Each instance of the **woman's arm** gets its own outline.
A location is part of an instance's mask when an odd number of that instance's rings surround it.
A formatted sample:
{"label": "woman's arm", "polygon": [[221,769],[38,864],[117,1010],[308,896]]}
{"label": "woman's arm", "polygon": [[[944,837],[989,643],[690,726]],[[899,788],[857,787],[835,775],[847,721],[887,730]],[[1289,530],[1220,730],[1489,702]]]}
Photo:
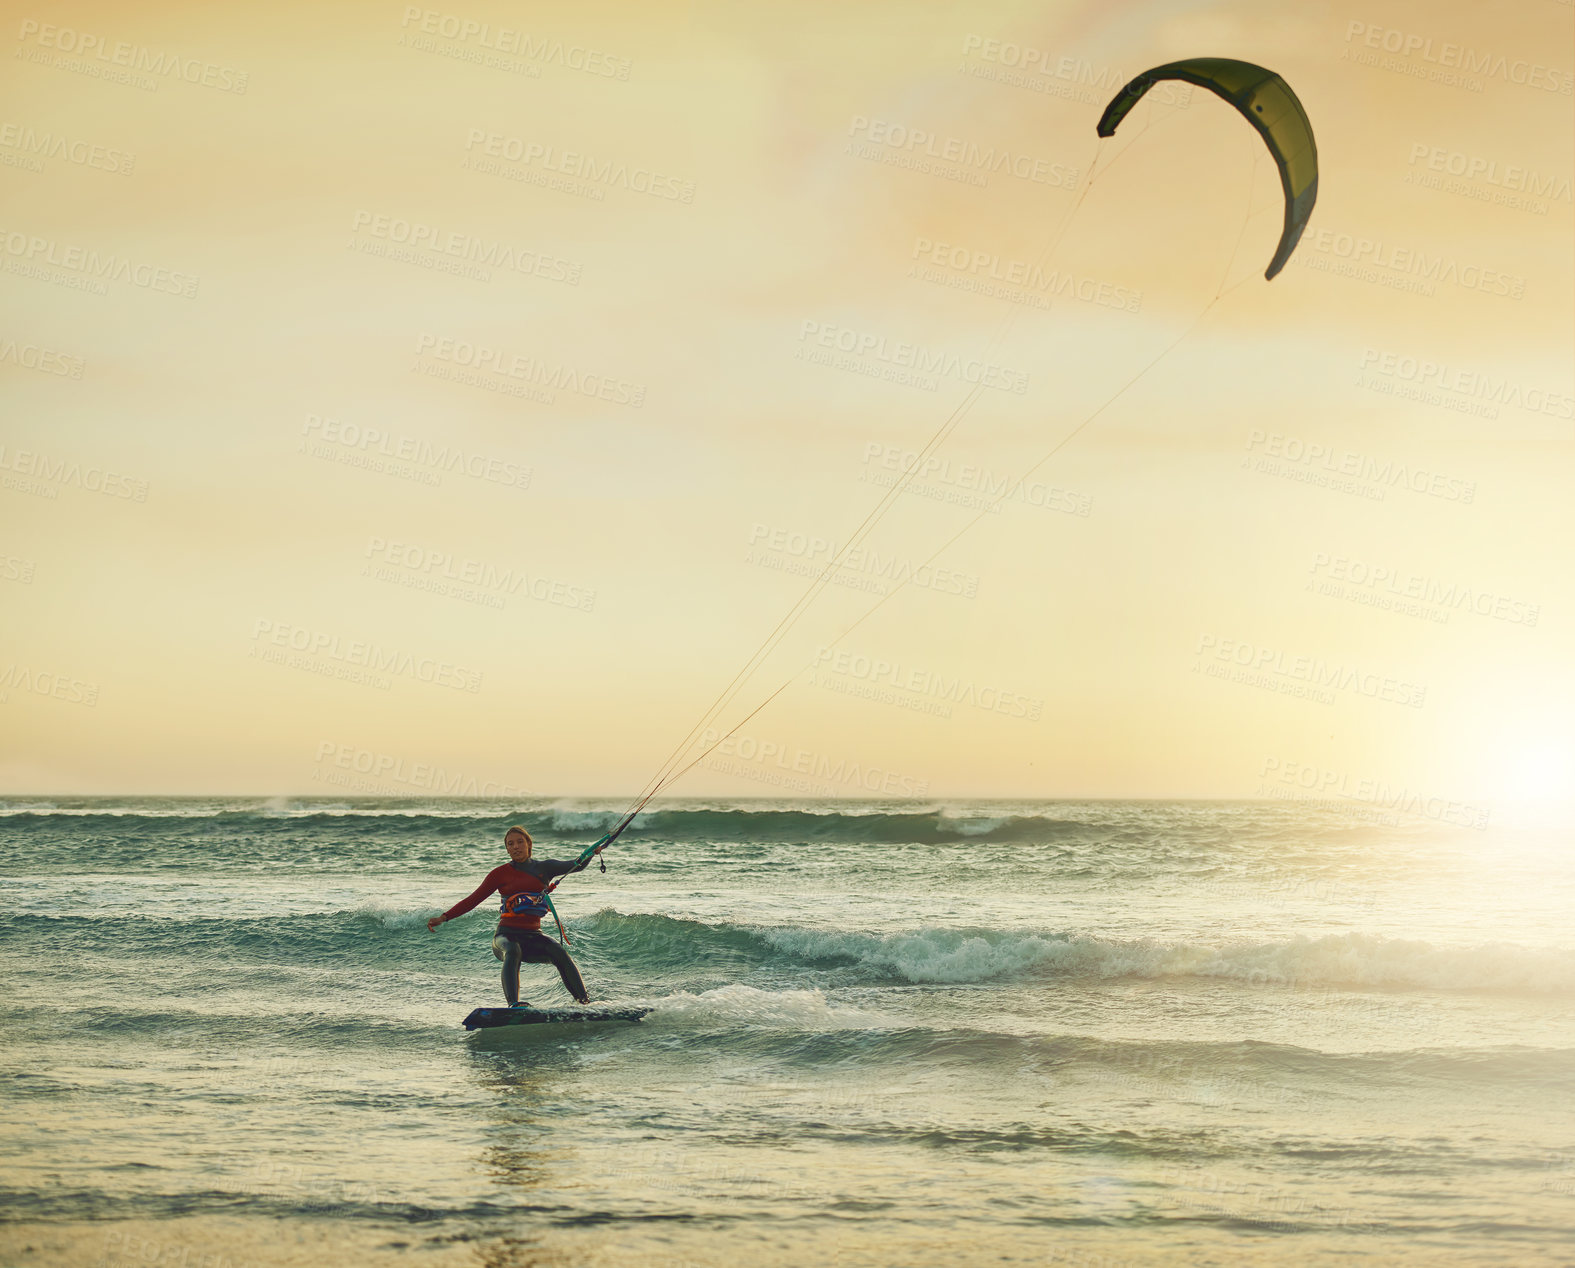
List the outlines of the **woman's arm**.
{"label": "woman's arm", "polygon": [[467,913],[473,909],[484,899],[498,888],[498,868],[488,873],[478,888],[471,894],[440,915],[432,918],[427,922],[429,930],[433,930],[442,923]]}
{"label": "woman's arm", "polygon": [[531,871],[542,880],[547,881],[582,870],[589,865],[590,859],[561,860],[546,859],[533,862]]}
{"label": "woman's arm", "polygon": [[576,859],[568,861],[556,860],[543,860],[534,866],[544,869],[537,873],[542,879],[547,880],[584,870],[590,863],[610,842],[609,836],[604,836],[581,853]]}

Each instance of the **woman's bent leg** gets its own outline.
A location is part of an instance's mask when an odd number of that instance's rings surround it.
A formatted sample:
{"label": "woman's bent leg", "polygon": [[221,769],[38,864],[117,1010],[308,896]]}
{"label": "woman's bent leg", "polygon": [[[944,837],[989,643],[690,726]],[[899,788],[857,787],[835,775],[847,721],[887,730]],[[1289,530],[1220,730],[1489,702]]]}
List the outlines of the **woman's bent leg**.
{"label": "woman's bent leg", "polygon": [[522,948],[514,939],[504,936],[500,933],[493,938],[493,950],[496,957],[503,961],[501,976],[502,986],[506,1000],[510,1006],[517,1004],[519,996],[519,968],[522,958]]}
{"label": "woman's bent leg", "polygon": [[551,961],[558,970],[565,987],[578,1003],[585,1004],[590,1002],[583,979],[575,963],[563,946],[549,940]]}

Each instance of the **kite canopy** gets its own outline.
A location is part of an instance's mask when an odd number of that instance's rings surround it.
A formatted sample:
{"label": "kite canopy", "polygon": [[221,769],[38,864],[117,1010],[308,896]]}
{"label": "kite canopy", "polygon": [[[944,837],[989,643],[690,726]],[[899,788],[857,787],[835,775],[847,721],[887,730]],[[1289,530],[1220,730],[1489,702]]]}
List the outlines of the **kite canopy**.
{"label": "kite canopy", "polygon": [[1110,137],[1132,108],[1157,81],[1182,80],[1213,91],[1243,114],[1261,134],[1279,168],[1285,199],[1285,220],[1280,242],[1264,276],[1270,280],[1281,270],[1296,247],[1316,201],[1318,178],[1316,148],[1309,119],[1294,92],[1279,75],[1253,63],[1223,58],[1194,58],[1154,67],[1133,79],[1109,102],[1097,126],[1098,136]]}

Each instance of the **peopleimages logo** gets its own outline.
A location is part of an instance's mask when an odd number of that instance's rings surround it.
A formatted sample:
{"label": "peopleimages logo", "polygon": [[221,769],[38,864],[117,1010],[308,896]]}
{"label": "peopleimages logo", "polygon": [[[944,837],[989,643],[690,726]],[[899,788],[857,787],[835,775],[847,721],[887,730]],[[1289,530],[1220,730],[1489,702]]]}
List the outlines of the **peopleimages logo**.
{"label": "peopleimages logo", "polygon": [[1347,691],[1369,699],[1416,708],[1424,706],[1428,688],[1398,678],[1307,655],[1288,654],[1281,649],[1206,633],[1199,635],[1194,672],[1313,699],[1323,703],[1333,703],[1335,691]]}
{"label": "peopleimages logo", "polygon": [[19,490],[50,498],[57,497],[59,488],[76,488],[114,498],[143,502],[147,500],[149,486],[146,480],[110,471],[95,465],[85,465],[74,459],[54,458],[49,455],[27,450],[11,450],[0,444],[0,487]]}
{"label": "peopleimages logo", "polygon": [[464,231],[446,229],[397,216],[357,209],[352,220],[352,235],[359,234],[391,248],[407,248],[412,252],[427,253],[482,267],[576,285],[580,282],[582,267],[578,262],[564,260],[546,253],[499,240],[489,239]]}
{"label": "peopleimages logo", "polygon": [[1351,588],[1372,606],[1384,606],[1391,600],[1411,601],[1422,608],[1434,608],[1446,613],[1463,611],[1512,624],[1536,626],[1541,606],[1454,581],[1448,581],[1388,565],[1374,564],[1360,559],[1318,552],[1310,569],[1313,575]]}
{"label": "peopleimages logo", "polygon": [[85,366],[83,358],[30,343],[20,343],[11,339],[0,339],[0,365],[10,364],[42,373],[77,379],[82,378]]}
{"label": "peopleimages logo", "polygon": [[1271,795],[1283,797],[1282,788],[1306,796],[1361,803],[1385,810],[1479,830],[1488,827],[1490,810],[1472,804],[1418,793],[1406,787],[1368,778],[1353,778],[1345,773],[1302,762],[1272,757],[1265,759],[1260,775]]}
{"label": "peopleimages logo", "polygon": [[[1096,65],[1077,55],[1058,55],[1044,48],[970,33],[964,39],[960,72],[978,78],[1090,105],[1105,101],[1132,76],[1132,71],[1111,65]],[[1162,81],[1153,88],[1151,96],[1161,106],[1183,108],[1191,102],[1194,85],[1176,81]]]}
{"label": "peopleimages logo", "polygon": [[[546,403],[552,403],[551,393],[559,391],[633,408],[642,407],[646,397],[646,386],[560,362],[554,363],[459,339],[424,333],[418,337],[416,357],[429,359],[434,364],[477,375],[514,382],[526,390],[534,389],[547,394]],[[424,368],[419,359],[416,367]]]}
{"label": "peopleimages logo", "polygon": [[34,269],[57,268],[98,284],[108,281],[127,282],[142,289],[189,298],[195,297],[199,283],[199,277],[148,262],[138,262],[114,254],[102,255],[96,250],[6,228],[0,228],[0,254],[8,258],[9,271],[24,271],[19,267],[11,267],[11,262]]}
{"label": "peopleimages logo", "polygon": [[504,597],[528,598],[590,613],[594,606],[597,592],[514,566],[501,567],[485,561],[455,556],[449,552],[375,536],[369,538],[365,554],[368,561],[362,575],[473,601],[486,600],[485,606],[502,607]]}
{"label": "peopleimages logo", "polygon": [[311,455],[341,461],[364,459],[350,463],[393,474],[411,474],[426,477],[423,483],[440,484],[442,474],[454,474],[520,489],[530,488],[533,469],[513,461],[466,450],[457,445],[436,445],[429,440],[315,414],[308,414],[301,432],[312,445]]}
{"label": "peopleimages logo", "polygon": [[531,32],[509,27],[496,27],[489,23],[451,13],[406,5],[400,25],[423,35],[440,37],[460,45],[474,44],[476,49],[503,56],[523,58],[528,63],[552,65],[598,77],[625,80],[629,78],[631,63],[629,59],[601,50],[547,36],[533,36]]}
{"label": "peopleimages logo", "polygon": [[874,440],[865,444],[862,479],[886,488],[901,485],[903,493],[996,513],[1007,503],[1018,503],[1087,518],[1093,505],[1090,497],[1041,482],[1000,473],[975,463],[957,461]]}
{"label": "peopleimages logo", "polygon": [[[1474,500],[1477,484],[1390,459],[1385,459],[1280,433],[1253,428],[1246,449],[1276,463],[1290,464],[1291,469],[1302,468],[1367,483],[1380,501],[1388,488],[1400,488],[1449,501],[1469,503]],[[1256,468],[1274,472],[1273,467]]]}
{"label": "peopleimages logo", "polygon": [[1438,284],[1451,284],[1462,289],[1518,300],[1524,297],[1527,278],[1472,262],[1465,262],[1443,254],[1431,255],[1424,249],[1331,229],[1320,229],[1303,236],[1296,259],[1304,267],[1389,284],[1399,282],[1430,296]]}
{"label": "peopleimages logo", "polygon": [[474,693],[480,690],[483,671],[359,639],[343,638],[338,635],[288,623],[259,618],[254,625],[252,640],[266,653],[268,649],[297,653],[306,658],[319,658],[349,667]]}
{"label": "peopleimages logo", "polygon": [[1575,89],[1575,75],[1528,59],[1518,58],[1374,23],[1351,19],[1346,26],[1344,58],[1364,49],[1393,55],[1398,61],[1385,69],[1396,69],[1447,84],[1474,87],[1461,77],[1496,78],[1505,82],[1569,97]]}
{"label": "peopleimages logo", "polygon": [[921,375],[953,379],[959,382],[1021,395],[1027,393],[1030,383],[1030,374],[994,362],[971,358],[870,332],[806,318],[801,324],[798,337],[800,344],[846,354],[855,358],[869,358]]}
{"label": "peopleimages logo", "polygon": [[928,265],[968,278],[983,293],[1009,298],[1018,293],[1057,299],[1068,299],[1134,313],[1141,309],[1142,292],[1105,280],[1077,276],[1022,260],[1002,258],[998,253],[917,237],[910,258],[915,261],[909,276],[926,276],[916,270]]}
{"label": "peopleimages logo", "polygon": [[706,767],[719,773],[735,774],[800,790],[801,781],[819,780],[829,790],[855,790],[883,796],[920,797],[928,794],[929,782],[842,757],[833,757],[815,751],[745,735],[726,735],[707,727],[698,744],[707,755]]}
{"label": "peopleimages logo", "polygon": [[1572,201],[1572,178],[1567,175],[1548,175],[1523,166],[1418,141],[1409,148],[1408,167],[1420,166],[1429,172],[1474,181],[1512,193],[1526,194],[1532,197],[1567,202]]}
{"label": "peopleimages logo", "polygon": [[1033,721],[1041,720],[1044,699],[975,680],[960,674],[953,675],[843,650],[836,650],[823,645],[817,650],[812,669],[822,672],[820,685],[828,685],[824,679],[831,676],[869,685],[885,695],[896,693],[931,699],[949,705],[966,705],[986,712]]}
{"label": "peopleimages logo", "polygon": [[100,688],[98,683],[78,679],[72,675],[11,662],[0,673],[0,703],[8,702],[13,691],[23,696],[34,696],[91,707],[97,704]]}
{"label": "peopleimages logo", "polygon": [[14,122],[0,123],[0,148],[15,150],[31,159],[39,162],[38,170],[42,170],[42,160],[58,158],[74,165],[113,174],[130,175],[135,165],[135,154],[47,130],[40,131],[31,126]]}
{"label": "peopleimages logo", "polygon": [[529,789],[494,780],[481,779],[469,772],[451,771],[433,763],[323,739],[318,745],[313,778],[318,781],[356,790],[372,792],[384,787],[396,786],[444,796],[465,797],[511,797],[532,795]]}
{"label": "peopleimages logo", "polygon": [[1078,169],[1055,161],[1011,150],[1007,147],[983,146],[974,141],[954,136],[939,136],[925,129],[909,127],[900,123],[860,115],[852,117],[846,133],[849,137],[880,149],[920,158],[955,164],[976,173],[1005,174],[1024,181],[1064,189],[1075,188],[1079,177]]}
{"label": "peopleimages logo", "polygon": [[1575,419],[1575,396],[1567,392],[1525,386],[1506,375],[1452,364],[1444,360],[1395,353],[1367,348],[1360,357],[1360,370],[1371,375],[1394,380],[1397,385],[1415,389],[1414,398],[1426,400],[1426,393],[1433,392],[1517,408],[1563,420]]}
{"label": "peopleimages logo", "polygon": [[468,166],[484,171],[490,170],[483,163],[500,161],[525,167],[534,167],[594,186],[620,189],[668,201],[692,204],[696,188],[694,180],[654,171],[638,163],[602,158],[536,140],[494,132],[484,128],[471,128],[468,133],[465,145]]}
{"label": "peopleimages logo", "polygon": [[[136,73],[175,78],[187,83],[237,94],[246,93],[249,72],[120,40],[111,43],[104,36],[30,19],[22,21],[18,39],[24,45],[31,43],[41,50],[47,49],[69,56],[54,63],[66,69],[85,70],[94,73],[116,71],[124,75]],[[145,80],[154,88],[158,87],[158,80]],[[117,77],[106,72],[105,78]]]}
{"label": "peopleimages logo", "polygon": [[758,522],[752,526],[748,541],[752,549],[748,561],[803,575],[819,576],[831,568],[831,582],[883,594],[887,583],[906,585],[971,599],[978,596],[979,576],[923,563],[916,565],[911,559],[885,554],[863,545],[847,549],[831,539],[791,529],[775,528]]}

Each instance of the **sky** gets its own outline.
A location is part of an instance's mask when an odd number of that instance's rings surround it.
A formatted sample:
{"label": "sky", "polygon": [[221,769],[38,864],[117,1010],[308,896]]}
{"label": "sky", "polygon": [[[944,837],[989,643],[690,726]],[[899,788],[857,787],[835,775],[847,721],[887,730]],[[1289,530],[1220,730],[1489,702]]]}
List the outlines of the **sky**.
{"label": "sky", "polygon": [[[542,4],[454,4],[8,4],[0,135],[0,795],[122,794],[627,796],[643,786],[938,431],[945,440],[712,726],[718,746],[670,789],[685,796],[1407,798],[1437,820],[1575,801],[1575,577],[1567,565],[1575,439],[1570,5],[1429,3]],[[1253,60],[1285,76],[1313,120],[1322,174],[1316,212],[1286,271],[1265,282],[1284,204],[1265,146],[1236,112],[1205,91],[1158,87],[1106,142],[1094,124],[1122,82],[1150,66],[1200,54]]]}

